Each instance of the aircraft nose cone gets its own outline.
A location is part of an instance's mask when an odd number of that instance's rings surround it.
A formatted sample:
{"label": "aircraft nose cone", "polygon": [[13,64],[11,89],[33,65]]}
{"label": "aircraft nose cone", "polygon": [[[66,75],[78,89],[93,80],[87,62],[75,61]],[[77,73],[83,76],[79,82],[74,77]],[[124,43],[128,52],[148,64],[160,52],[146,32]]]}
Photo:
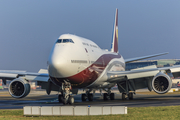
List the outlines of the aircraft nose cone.
{"label": "aircraft nose cone", "polygon": [[57,59],[52,56],[53,57],[49,59],[48,63],[48,67],[49,75],[53,77],[57,77],[57,76],[59,73],[60,66],[59,68],[60,64],[60,60],[59,62],[58,59]]}
{"label": "aircraft nose cone", "polygon": [[63,53],[55,49],[51,54],[48,61],[48,67],[49,75],[52,77],[58,77],[59,78],[64,77],[63,73],[63,69],[65,69],[66,62],[65,64],[66,60],[62,57],[63,55],[61,54]]}

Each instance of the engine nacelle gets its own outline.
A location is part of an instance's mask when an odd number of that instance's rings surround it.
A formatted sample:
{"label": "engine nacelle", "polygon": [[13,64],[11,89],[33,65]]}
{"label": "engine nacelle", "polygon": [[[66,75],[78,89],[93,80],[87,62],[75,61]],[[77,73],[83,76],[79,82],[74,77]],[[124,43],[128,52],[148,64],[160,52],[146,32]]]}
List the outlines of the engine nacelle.
{"label": "engine nacelle", "polygon": [[8,90],[9,88],[9,92],[12,97],[17,98],[22,98],[28,95],[30,91],[30,83],[29,85],[28,81],[25,80],[20,78],[16,78],[18,79],[14,79],[10,84]]}
{"label": "engine nacelle", "polygon": [[168,92],[171,88],[172,86],[172,82],[171,78],[167,75],[161,72],[160,72],[153,78],[152,83],[152,87],[155,92],[159,94],[163,94]]}

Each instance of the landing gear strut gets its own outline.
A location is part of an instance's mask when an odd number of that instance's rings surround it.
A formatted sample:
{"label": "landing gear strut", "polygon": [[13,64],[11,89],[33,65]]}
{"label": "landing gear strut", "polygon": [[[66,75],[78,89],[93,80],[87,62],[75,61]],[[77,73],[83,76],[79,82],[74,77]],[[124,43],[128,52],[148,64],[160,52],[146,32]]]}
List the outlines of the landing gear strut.
{"label": "landing gear strut", "polygon": [[71,84],[68,82],[64,82],[66,83],[62,83],[62,89],[61,93],[58,97],[59,103],[63,103],[64,105],[67,104],[73,104],[74,102],[74,97],[69,94],[73,94],[70,92],[71,88]]}

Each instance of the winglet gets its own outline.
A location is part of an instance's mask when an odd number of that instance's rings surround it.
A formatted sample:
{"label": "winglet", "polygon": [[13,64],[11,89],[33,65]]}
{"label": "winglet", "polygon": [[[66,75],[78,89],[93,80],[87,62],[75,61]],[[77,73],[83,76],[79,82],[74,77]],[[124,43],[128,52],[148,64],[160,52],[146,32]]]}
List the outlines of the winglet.
{"label": "winglet", "polygon": [[113,36],[112,43],[111,52],[115,52],[118,53],[118,9],[116,9],[115,19],[113,32]]}

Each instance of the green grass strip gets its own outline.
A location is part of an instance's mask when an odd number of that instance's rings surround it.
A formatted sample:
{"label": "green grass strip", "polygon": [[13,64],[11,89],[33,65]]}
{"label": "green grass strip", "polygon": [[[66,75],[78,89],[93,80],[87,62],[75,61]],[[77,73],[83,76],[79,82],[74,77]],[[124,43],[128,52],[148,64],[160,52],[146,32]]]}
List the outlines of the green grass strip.
{"label": "green grass strip", "polygon": [[128,107],[128,114],[124,115],[110,115],[86,116],[32,116],[23,116],[23,110],[0,110],[0,120],[22,120],[57,120],[55,119],[62,120],[121,120],[160,120],[176,120],[180,119],[180,106],[164,106],[160,107]]}

